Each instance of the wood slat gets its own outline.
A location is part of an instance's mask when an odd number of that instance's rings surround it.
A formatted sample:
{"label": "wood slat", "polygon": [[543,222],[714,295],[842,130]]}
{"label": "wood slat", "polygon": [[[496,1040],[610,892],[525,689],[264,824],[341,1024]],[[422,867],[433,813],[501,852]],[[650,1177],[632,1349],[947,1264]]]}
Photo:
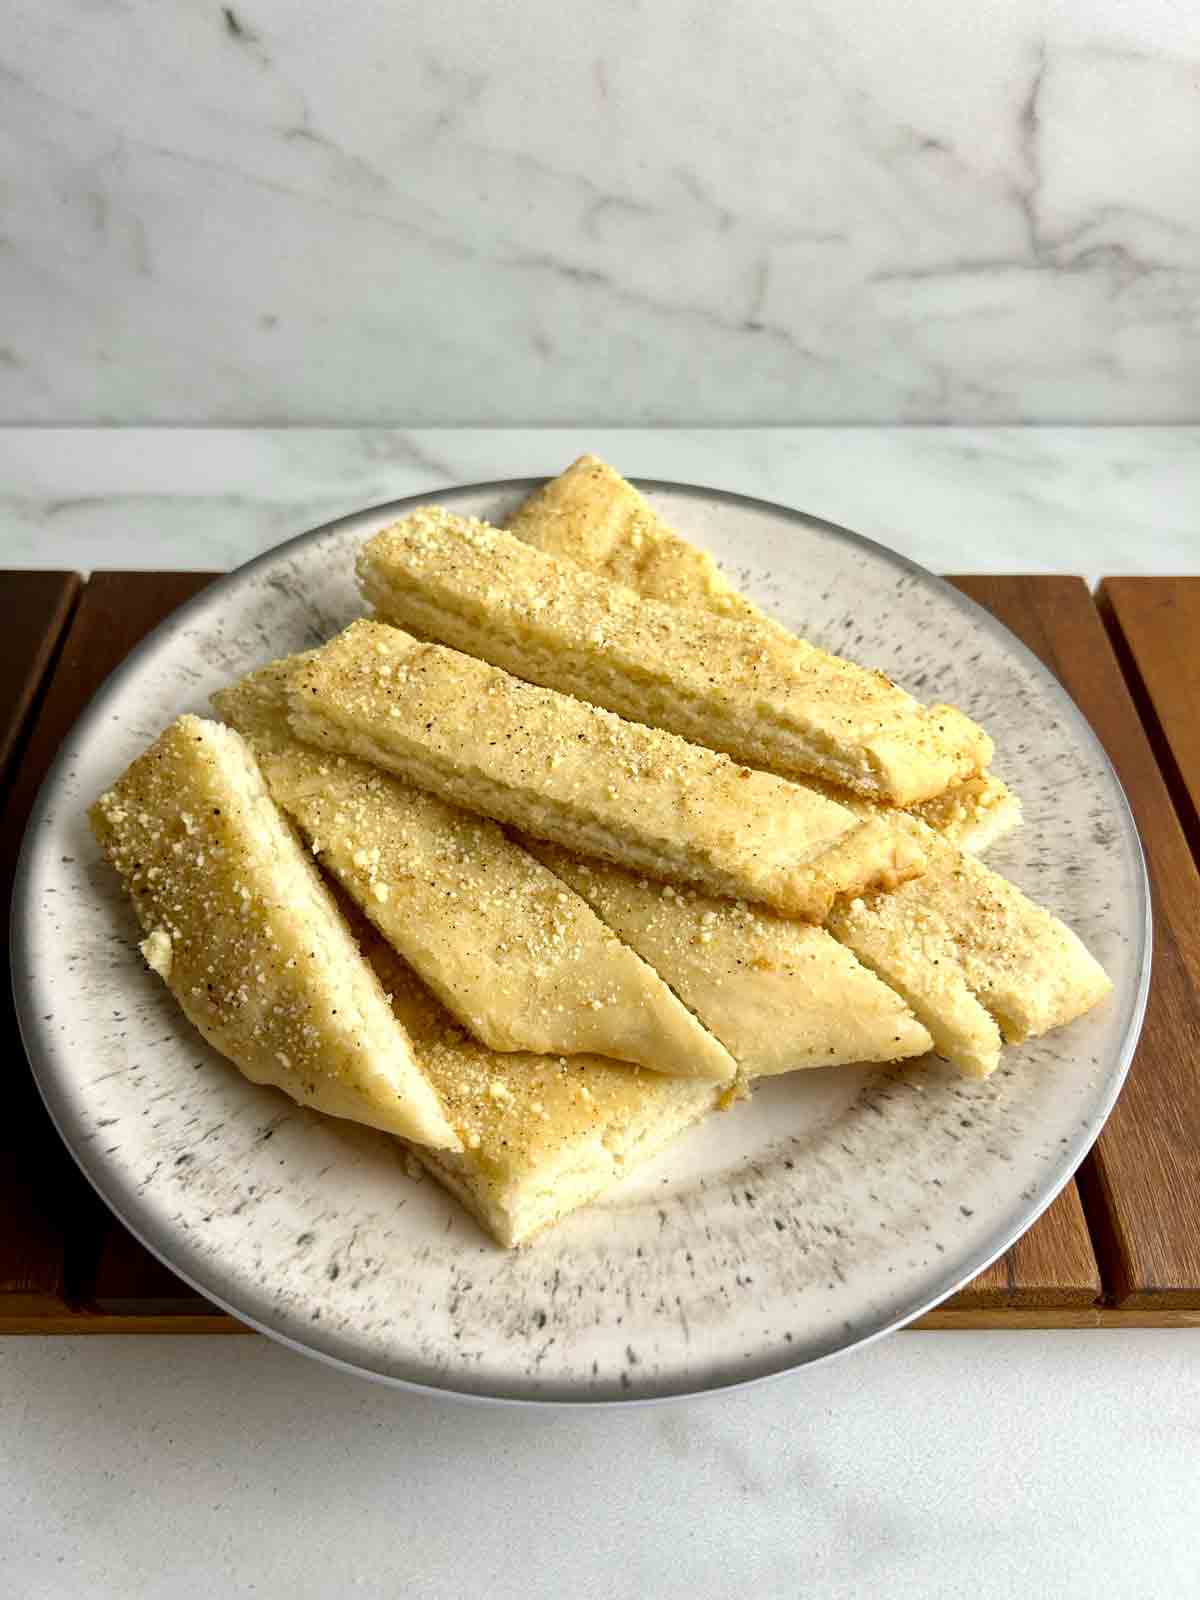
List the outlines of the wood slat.
{"label": "wood slat", "polygon": [[96,1267],[89,1302],[98,1312],[111,1315],[180,1316],[220,1319],[225,1315],[183,1282],[140,1244],[128,1230],[114,1220],[106,1233]]}
{"label": "wood slat", "polygon": [[[65,1310],[62,1232],[32,1200],[21,1154],[26,1121],[38,1108],[25,1074],[6,981],[0,1006],[0,1034],[15,1082],[0,1129],[0,1272],[0,1308],[10,1315],[33,1315]],[[82,585],[77,574],[52,572],[0,573],[0,796],[6,795],[14,764],[25,739],[30,718]],[[0,861],[0,907],[8,907],[11,891],[12,860]]]}
{"label": "wood slat", "polygon": [[[0,1231],[0,1315],[62,1310],[75,1293],[76,1252],[84,1256],[101,1234],[108,1215],[62,1145],[40,1102],[20,1044],[8,983],[0,995],[0,1032],[10,1065],[4,1136],[0,1137],[0,1205],[5,1224]],[[21,838],[39,786],[61,742],[100,682],[163,617],[209,581],[207,574],[112,574],[96,575],[82,591],[25,742],[0,824],[0,884],[7,904]],[[67,587],[6,585],[0,609],[0,634],[11,628],[34,640],[29,669],[51,660],[55,646],[31,630],[27,620],[10,615],[9,594],[15,607],[41,593],[48,602],[47,622],[65,622],[79,583]],[[13,707],[31,706],[36,691],[26,687],[9,696]]]}
{"label": "wood slat", "polygon": [[[1100,1273],[1076,1183],[1072,1181],[1044,1213],[1004,1256],[948,1301],[942,1310],[957,1311],[1001,1308],[1080,1307],[1096,1303],[1102,1292]],[[951,579],[963,588],[966,581]]]}
{"label": "wood slat", "polygon": [[0,572],[0,796],[6,792],[10,768],[23,736],[30,713],[82,587],[79,574],[62,572]]}
{"label": "wood slat", "polygon": [[[1176,1308],[1114,1308],[1102,1304],[1093,1306],[1005,1307],[954,1309],[952,1305],[939,1307],[910,1325],[906,1331],[1033,1330],[1068,1328],[1200,1328],[1200,1309]],[[32,1316],[6,1315],[0,1302],[0,1335],[93,1334],[252,1334],[255,1330],[225,1314],[114,1315],[90,1309]]]}
{"label": "wood slat", "polygon": [[[37,1190],[38,1174],[17,1138],[45,1114],[23,1084],[12,1098],[11,1134],[0,1141],[0,1216],[4,1217],[0,1238],[0,1317],[63,1312],[67,1307],[65,1269],[65,1220],[61,1213],[46,1205]],[[10,1055],[18,1071],[25,1071],[24,1065],[14,1046]]]}
{"label": "wood slat", "polygon": [[933,1331],[1083,1329],[1151,1328],[1164,1329],[1200,1328],[1200,1310],[1181,1308],[1119,1308],[1098,1305],[1090,1307],[1046,1307],[956,1310],[942,1306],[908,1326],[915,1331]]}
{"label": "wood slat", "polygon": [[1101,1279],[1076,1184],[1072,1181],[1008,1252],[958,1294],[945,1303],[943,1310],[968,1310],[992,1308],[1083,1307],[1094,1305],[1102,1294]]}
{"label": "wood slat", "polygon": [[255,1330],[231,1317],[218,1313],[198,1315],[178,1314],[156,1315],[117,1315],[101,1313],[90,1307],[34,1316],[6,1315],[0,1301],[0,1337],[11,1335],[151,1334],[253,1334]]}
{"label": "wood slat", "polygon": [[1200,1307],[1200,969],[1200,877],[1167,788],[1095,605],[1078,578],[970,577],[955,582],[1019,634],[1060,678],[1103,742],[1123,782],[1139,826],[1151,877],[1155,912],[1155,949],[1151,990],[1141,1043],[1128,1082],[1093,1152],[1080,1172],[1080,1188],[1107,1295],[1123,1308]]}
{"label": "wood slat", "polygon": [[1200,576],[1171,578],[1130,577],[1104,579],[1097,598],[1115,650],[1195,856],[1200,862]]}

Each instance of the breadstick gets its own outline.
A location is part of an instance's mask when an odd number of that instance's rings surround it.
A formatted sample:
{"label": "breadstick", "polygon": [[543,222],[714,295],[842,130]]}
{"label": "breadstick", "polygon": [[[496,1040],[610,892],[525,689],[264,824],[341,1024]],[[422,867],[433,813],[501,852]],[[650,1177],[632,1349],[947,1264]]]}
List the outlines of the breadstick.
{"label": "breadstick", "polygon": [[266,666],[213,697],[218,713],[254,741],[270,792],[353,900],[462,1024],[493,1050],[561,1054],[592,1053],[634,1062],[664,1073],[729,1081],[737,1069],[733,1059],[642,958],[613,934],[583,899],[491,822],[430,795],[361,761],[308,747],[295,738],[286,720],[286,683],[304,658],[295,657]]}
{"label": "breadstick", "polygon": [[[507,521],[508,530],[543,553],[578,563],[589,571],[651,599],[710,614],[760,622],[786,640],[795,637],[731,585],[709,553],[693,545],[664,522],[644,496],[609,465],[588,454],[530,496]],[[970,777],[912,808],[913,813],[962,849],[981,853],[1021,821],[1020,802],[1000,779],[989,772]],[[829,797],[844,801],[845,793],[830,785]]]}
{"label": "breadstick", "polygon": [[369,929],[362,941],[402,1025],[408,1030],[421,1063],[462,1132],[461,1153],[414,1149],[414,1154],[504,1247],[518,1246],[603,1193],[693,1123],[737,1094],[709,1081],[664,1076],[593,1055],[563,1056],[494,1052],[462,1030],[387,943]]}
{"label": "breadstick", "polygon": [[414,1058],[410,1043],[310,859],[271,800],[248,746],[235,731],[192,715],[175,721],[94,805],[89,816],[98,841],[122,879],[145,933],[142,952],[204,1037],[253,1081],[278,1086],[300,1104],[369,1124],[422,1144],[457,1149],[460,1141]]}
{"label": "breadstick", "polygon": [[776,777],[737,766],[728,758],[553,691],[526,684],[485,663],[378,623],[357,622],[299,666],[288,687],[292,728],[302,740],[345,754],[360,756],[450,800],[542,837],[657,877],[693,882],[720,896],[763,901],[785,914],[819,922],[837,894],[903,881],[922,869],[922,853],[883,819],[858,820],[845,808]]}
{"label": "breadstick", "polygon": [[780,626],[735,589],[708,552],[691,544],[664,523],[638,489],[595,455],[584,455],[529,497],[507,521],[508,531],[539,550],[568,560],[648,598],[703,609],[712,614],[776,627]]}
{"label": "breadstick", "polygon": [[599,704],[630,720],[658,727],[789,778],[812,774],[873,798],[904,806],[929,798],[988,766],[993,749],[986,734],[953,706],[923,707],[885,677],[761,624],[691,611],[639,595],[476,520],[428,506],[373,537],[359,554],[360,585],[382,619],[475,655],[530,681]]}
{"label": "breadstick", "polygon": [[[1020,804],[999,780],[983,773],[915,807],[907,818],[825,783],[813,786],[862,816],[891,815],[928,857],[922,879],[888,895],[872,895],[835,904],[826,927],[910,1004],[933,1037],[937,1050],[970,1076],[987,1076],[998,1062],[1003,1038],[1015,1043],[1068,1022],[1099,1001],[1111,986],[1106,975],[1070,930],[1001,877],[981,866],[967,851],[982,849],[1019,819]],[[640,585],[643,569],[653,574],[654,593],[669,591],[673,603],[703,614],[713,608],[713,584],[689,554],[693,547],[658,521],[641,496],[636,522],[621,511],[630,504],[618,474],[607,468],[590,476],[590,488],[568,487],[562,497],[548,492],[543,503],[535,496],[517,515],[524,535],[550,551],[566,553]],[[570,507],[566,522],[539,508],[562,500]],[[644,568],[634,561],[635,545],[643,554]],[[727,604],[718,585],[718,611]]]}
{"label": "breadstick", "polygon": [[712,899],[688,889],[661,885],[604,862],[582,858],[553,845],[527,839],[526,847],[582,896],[620,937],[638,951],[728,1048],[749,1078],[806,1068],[909,1058],[933,1049],[933,1039],[897,996],[823,929],[775,916],[756,905]]}

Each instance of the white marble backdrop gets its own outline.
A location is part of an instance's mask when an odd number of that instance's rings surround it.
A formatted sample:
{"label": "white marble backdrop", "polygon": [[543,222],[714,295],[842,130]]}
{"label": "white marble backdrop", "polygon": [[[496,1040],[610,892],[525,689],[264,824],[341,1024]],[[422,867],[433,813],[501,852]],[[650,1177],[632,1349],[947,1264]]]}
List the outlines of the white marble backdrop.
{"label": "white marble backdrop", "polygon": [[226,569],[327,520],[384,501],[464,483],[557,473],[585,449],[600,453],[629,475],[691,482],[774,500],[843,524],[941,572],[1079,572],[1092,579],[1109,573],[1200,572],[1200,427],[1096,428],[424,429],[0,429],[0,567]]}
{"label": "white marble backdrop", "polygon": [[0,44],[0,421],[474,422],[1137,421],[1200,420],[1200,10],[1186,0],[995,0],[982,5],[866,0],[621,0],[608,7],[571,0],[400,0],[366,5],[310,0],[8,0]]}

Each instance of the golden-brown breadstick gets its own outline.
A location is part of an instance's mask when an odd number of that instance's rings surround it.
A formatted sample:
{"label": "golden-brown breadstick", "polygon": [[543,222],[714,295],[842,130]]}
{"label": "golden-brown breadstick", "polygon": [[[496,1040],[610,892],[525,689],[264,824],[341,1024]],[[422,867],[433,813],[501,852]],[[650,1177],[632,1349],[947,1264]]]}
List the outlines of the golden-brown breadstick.
{"label": "golden-brown breadstick", "polygon": [[721,755],[556,692],[529,685],[477,660],[378,623],[358,622],[300,664],[288,687],[292,727],[302,740],[373,762],[447,799],[548,839],[658,877],[694,882],[719,895],[765,902],[784,914],[819,922],[837,894],[903,881],[922,868],[921,851],[882,818],[862,822],[845,808],[777,777],[741,767]]}
{"label": "golden-brown breadstick", "polygon": [[812,774],[891,804],[908,805],[931,797],[988,766],[993,749],[987,735],[955,707],[924,707],[885,677],[753,620],[733,620],[646,598],[479,521],[427,506],[373,537],[361,551],[358,567],[362,589],[382,619],[489,661],[526,680],[602,705],[626,718],[664,729],[758,767],[790,777]]}
{"label": "golden-brown breadstick", "polygon": [[[968,1075],[985,1076],[998,1064],[1003,1036],[1014,1043],[1070,1021],[1099,1000],[1110,988],[1106,975],[1070,930],[1014,887],[963,852],[983,848],[1019,819],[1020,804],[999,780],[982,773],[913,808],[909,817],[884,809],[927,855],[928,866],[919,883],[902,886],[895,894],[865,896],[836,904],[826,926],[912,1006],[935,1040],[936,1048]],[[685,540],[658,521],[649,505],[618,474],[598,463],[589,471],[569,469],[564,478],[577,480],[560,495],[550,489],[528,501],[516,518],[523,535],[553,553],[562,553],[637,586],[649,582],[648,592],[667,595],[678,606],[725,615],[733,591],[723,578],[716,584]],[[862,816],[881,815],[879,804],[825,784],[813,785]],[[568,507],[565,518],[553,514],[559,503]]]}
{"label": "golden-brown breadstick", "polygon": [[360,760],[308,747],[295,738],[286,719],[286,684],[300,657],[269,664],[213,697],[218,713],[254,741],[270,792],[359,907],[463,1025],[494,1050],[562,1054],[587,1052],[638,1063],[659,1072],[728,1081],[736,1074],[735,1061],[638,954],[617,938],[580,896],[487,819],[448,804]]}
{"label": "golden-brown breadstick", "polygon": [[934,1041],[898,996],[822,928],[775,916],[761,907],[710,898],[689,889],[659,884],[602,861],[584,859],[553,845],[527,839],[527,847],[584,897],[615,932],[649,961],[691,1009],[725,1043],[748,1077],[856,1062],[901,1060],[932,1050]]}
{"label": "golden-brown breadstick", "polygon": [[123,880],[145,932],[141,951],[204,1037],[253,1081],[275,1085],[303,1105],[368,1124],[425,1145],[458,1149],[459,1141],[393,1013],[312,862],[273,803],[246,742],[229,727],[186,715],[170,726],[94,805],[89,816],[98,841]]}
{"label": "golden-brown breadstick", "polygon": [[411,1036],[417,1056],[462,1134],[461,1152],[416,1149],[414,1153],[503,1246],[519,1245],[600,1195],[706,1113],[734,1099],[734,1092],[703,1079],[672,1077],[590,1055],[565,1056],[494,1052],[463,1031],[386,942],[367,933],[362,943],[390,997],[396,1015]]}
{"label": "golden-brown breadstick", "polygon": [[[715,615],[757,621],[787,639],[794,638],[731,584],[709,553],[693,545],[663,521],[648,500],[608,464],[588,454],[532,494],[507,521],[508,530],[542,552],[568,560],[648,598]],[[1020,821],[1021,804],[1000,778],[987,771],[948,787],[942,794],[912,807],[913,813],[962,849],[982,853]],[[831,784],[828,796],[845,802],[845,793]]]}

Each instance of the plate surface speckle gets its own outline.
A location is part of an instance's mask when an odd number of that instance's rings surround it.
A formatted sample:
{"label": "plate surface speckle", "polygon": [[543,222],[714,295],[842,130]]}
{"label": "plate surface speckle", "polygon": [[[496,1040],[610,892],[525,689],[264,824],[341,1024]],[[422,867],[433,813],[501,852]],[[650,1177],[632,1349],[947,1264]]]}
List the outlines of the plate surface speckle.
{"label": "plate surface speckle", "polygon": [[968,1083],[940,1063],[802,1072],[762,1084],[749,1104],[711,1118],[603,1199],[519,1254],[500,1251],[435,1183],[407,1177],[399,1147],[385,1136],[316,1116],[243,1079],[192,1031],[138,954],[135,922],[87,831],[85,807],[169,721],[254,664],[317,644],[361,612],[351,560],[360,541],[416,504],[430,501],[500,521],[534,485],[514,482],[460,489],[368,510],[286,544],[206,591],[165,623],[103,687],[63,749],[29,826],[14,904],[13,968],[21,1025],[39,1083],[62,1134],[95,1186],[144,1242],[206,1295],[279,1339],[377,1378],[508,1400],[597,1401],[660,1397],[726,1386],[816,1360],[902,1324],[952,1292],[1010,1244],[1058,1191],[1095,1138],[1120,1088],[1141,1021],[1149,963],[1148,893],[1139,843],[1121,790],[1095,737],[1056,681],[1009,633],[947,586],[877,545],[779,506],[679,485],[643,483],[667,518],[713,551],[747,591],[805,637],[883,669],[924,698],[957,702],[996,738],[996,769],[1025,801],[1025,823],[987,858],[1076,929],[1114,978],[1113,996],[1079,1023],[1007,1054],[988,1083]]}

